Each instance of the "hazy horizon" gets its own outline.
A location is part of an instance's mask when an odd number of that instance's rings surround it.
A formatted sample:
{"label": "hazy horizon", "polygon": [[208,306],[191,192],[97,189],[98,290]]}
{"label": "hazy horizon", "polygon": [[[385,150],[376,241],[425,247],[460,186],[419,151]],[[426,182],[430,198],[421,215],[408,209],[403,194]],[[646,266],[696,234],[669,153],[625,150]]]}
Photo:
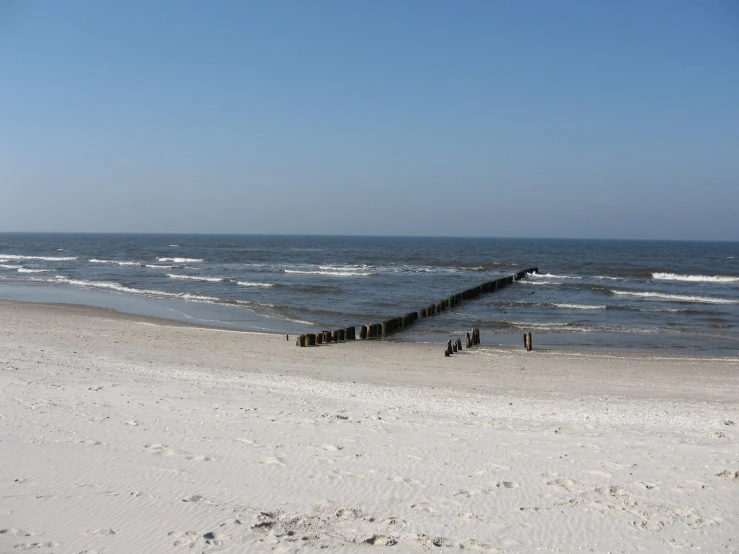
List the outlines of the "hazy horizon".
{"label": "hazy horizon", "polygon": [[572,0],[518,4],[490,2],[319,3],[163,2],[100,3],[78,0],[66,3],[0,2],[0,172],[0,232],[51,232],[530,238],[739,241],[739,9],[734,2],[646,1],[599,3]]}

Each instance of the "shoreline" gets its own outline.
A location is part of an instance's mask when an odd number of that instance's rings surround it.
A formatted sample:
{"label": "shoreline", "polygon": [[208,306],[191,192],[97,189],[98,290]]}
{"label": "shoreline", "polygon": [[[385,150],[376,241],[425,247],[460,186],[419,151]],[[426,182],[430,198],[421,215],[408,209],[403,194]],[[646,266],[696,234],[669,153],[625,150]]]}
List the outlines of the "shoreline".
{"label": "shoreline", "polygon": [[[293,337],[306,332],[317,332],[317,328],[304,327],[300,330],[283,331],[252,329],[243,329],[221,325],[212,325],[194,323],[180,319],[161,317],[120,310],[114,308],[69,302],[51,302],[0,298],[0,303],[33,305],[57,307],[61,309],[67,307],[82,312],[89,310],[90,314],[113,314],[121,319],[129,318],[133,321],[148,321],[152,323],[158,322],[162,325],[180,326],[233,332],[237,333],[281,336],[286,334]],[[723,354],[683,353],[676,350],[641,349],[636,347],[610,348],[599,346],[574,346],[568,347],[561,345],[541,347],[537,342],[538,337],[557,334],[556,333],[534,333],[534,350],[540,352],[579,355],[607,355],[625,357],[647,357],[657,359],[676,359],[721,360],[731,361],[737,357],[733,352],[727,351]],[[518,334],[500,334],[486,333],[483,337],[483,343],[479,347],[504,351],[516,351],[520,348],[512,344],[520,342]],[[377,342],[407,344],[422,344],[442,346],[442,341],[437,342],[418,339],[403,339],[401,332],[388,338],[371,339],[367,342]],[[504,342],[496,345],[485,344],[484,339],[492,336],[498,337]],[[568,335],[578,335],[578,333],[569,333]],[[579,333],[586,337],[587,333]],[[356,342],[364,342],[359,338]],[[244,310],[249,308],[238,308]]]}

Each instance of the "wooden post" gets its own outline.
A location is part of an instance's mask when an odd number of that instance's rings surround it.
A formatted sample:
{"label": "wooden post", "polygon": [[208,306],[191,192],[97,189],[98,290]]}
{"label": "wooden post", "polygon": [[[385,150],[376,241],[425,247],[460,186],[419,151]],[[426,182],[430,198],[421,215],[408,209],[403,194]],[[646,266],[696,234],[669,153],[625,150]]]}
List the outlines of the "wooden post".
{"label": "wooden post", "polygon": [[308,333],[310,334],[306,334],[306,346],[315,346],[316,344],[316,334],[314,333]]}
{"label": "wooden post", "polygon": [[352,341],[356,339],[356,332],[355,327],[352,326],[345,329],[346,340],[352,340]]}
{"label": "wooden post", "polygon": [[345,330],[343,329],[339,329],[335,331],[337,339],[337,341],[343,342],[345,339]]}
{"label": "wooden post", "polygon": [[360,328],[360,339],[364,339],[363,340],[367,338],[367,333],[368,329],[366,325],[362,325]]}
{"label": "wooden post", "polygon": [[458,338],[457,341],[457,347],[458,351],[462,351],[462,342],[460,338]]}
{"label": "wooden post", "polygon": [[452,342],[451,339],[449,339],[447,345],[447,349],[450,354],[453,352]]}
{"label": "wooden post", "polygon": [[305,347],[306,343],[306,335],[302,334],[301,334],[298,339],[298,345],[301,347]]}
{"label": "wooden post", "polygon": [[453,342],[452,343],[452,349],[455,354],[458,350],[457,342],[455,341]]}
{"label": "wooden post", "polygon": [[525,346],[527,351],[532,351],[533,347],[532,342],[532,335],[531,331],[526,333]]}
{"label": "wooden post", "polygon": [[323,343],[323,332],[320,332],[316,334],[315,342],[318,346],[319,345]]}

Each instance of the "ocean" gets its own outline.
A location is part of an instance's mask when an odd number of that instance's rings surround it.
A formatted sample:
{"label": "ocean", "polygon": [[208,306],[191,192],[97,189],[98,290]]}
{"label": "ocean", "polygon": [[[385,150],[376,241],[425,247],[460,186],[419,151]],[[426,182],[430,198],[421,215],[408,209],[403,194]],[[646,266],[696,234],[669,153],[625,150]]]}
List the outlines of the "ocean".
{"label": "ocean", "polygon": [[649,241],[529,239],[128,234],[0,234],[0,298],[26,301],[76,303],[218,327],[290,334],[372,323],[414,311],[475,285],[533,266],[541,271],[499,291],[469,300],[434,317],[424,318],[386,340],[445,342],[449,338],[460,337],[472,327],[480,328],[482,344],[522,347],[522,332],[532,331],[534,349],[582,349],[652,351],[724,356],[736,354],[739,343],[739,243]]}

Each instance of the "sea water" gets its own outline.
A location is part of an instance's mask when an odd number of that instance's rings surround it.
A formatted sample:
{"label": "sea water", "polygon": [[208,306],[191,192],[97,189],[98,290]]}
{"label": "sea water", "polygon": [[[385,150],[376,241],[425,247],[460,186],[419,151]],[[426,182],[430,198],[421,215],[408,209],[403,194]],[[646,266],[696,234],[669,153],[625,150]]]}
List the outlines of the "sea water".
{"label": "sea water", "polygon": [[465,302],[434,317],[419,319],[414,326],[392,336],[390,340],[445,342],[478,326],[484,344],[518,346],[522,332],[532,331],[535,348],[590,348],[734,355],[739,345],[739,243],[721,242],[452,238],[122,234],[0,234],[0,298],[20,300],[84,304],[220,327],[287,333],[307,332],[376,322],[419,309],[477,284],[536,265],[540,272],[503,289]]}

